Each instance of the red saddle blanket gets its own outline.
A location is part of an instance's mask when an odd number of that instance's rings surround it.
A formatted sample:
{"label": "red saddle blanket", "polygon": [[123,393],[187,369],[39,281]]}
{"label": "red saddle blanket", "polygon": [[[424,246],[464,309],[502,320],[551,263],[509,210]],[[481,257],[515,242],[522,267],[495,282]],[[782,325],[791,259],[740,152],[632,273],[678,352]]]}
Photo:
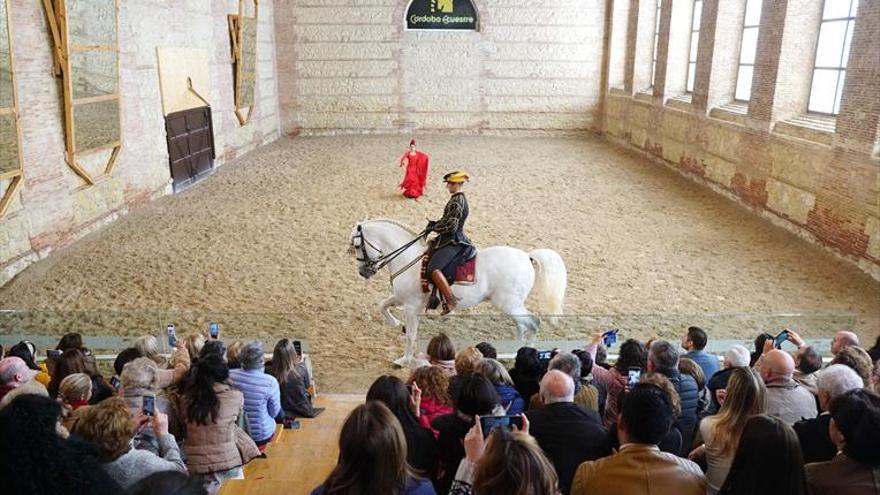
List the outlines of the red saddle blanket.
{"label": "red saddle blanket", "polygon": [[473,257],[457,267],[455,274],[455,279],[454,283],[464,284],[466,285],[475,283],[476,262],[477,258],[476,256]]}

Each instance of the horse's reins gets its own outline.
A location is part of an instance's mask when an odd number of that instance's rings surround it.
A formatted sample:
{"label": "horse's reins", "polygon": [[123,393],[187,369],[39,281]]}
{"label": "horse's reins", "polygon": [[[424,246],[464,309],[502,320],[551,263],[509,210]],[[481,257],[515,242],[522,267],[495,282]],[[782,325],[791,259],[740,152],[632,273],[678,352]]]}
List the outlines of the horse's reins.
{"label": "horse's reins", "polygon": [[[411,241],[384,255],[381,250],[364,237],[361,225],[357,225],[358,234],[353,237],[352,241],[359,238],[361,241],[359,245],[362,257],[356,259],[357,261],[370,264],[375,271],[378,272],[410,247],[427,235],[427,230],[423,230]],[[424,257],[424,253],[409,263],[404,267],[391,275],[391,283],[398,276],[407,270]],[[366,250],[366,245],[369,245],[381,255],[375,259],[370,258]]]}

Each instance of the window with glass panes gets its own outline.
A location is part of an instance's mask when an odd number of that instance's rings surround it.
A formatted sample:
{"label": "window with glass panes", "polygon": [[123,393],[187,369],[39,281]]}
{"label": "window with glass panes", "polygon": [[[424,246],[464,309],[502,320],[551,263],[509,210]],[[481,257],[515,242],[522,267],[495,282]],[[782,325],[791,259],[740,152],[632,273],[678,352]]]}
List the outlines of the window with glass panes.
{"label": "window with glass panes", "polygon": [[734,100],[746,102],[750,100],[752,79],[754,71],[754,65],[756,54],[760,20],[763,0],[747,0],[744,20],[737,75]]}
{"label": "window with glass panes", "polygon": [[690,43],[686,87],[686,92],[690,93],[694,90],[695,74],[699,36],[701,16],[703,4],[703,0],[696,0],[693,5],[692,26],[690,38]]}
{"label": "window with glass panes", "polygon": [[846,71],[846,65],[849,54],[858,0],[825,0],[818,39],[808,107],[807,111],[834,115],[838,115]]}
{"label": "window with glass panes", "polygon": [[652,65],[652,71],[651,76],[652,86],[654,85],[654,81],[656,70],[658,46],[659,42],[660,19],[662,3],[662,0],[656,0],[655,21],[655,25],[653,46]]}

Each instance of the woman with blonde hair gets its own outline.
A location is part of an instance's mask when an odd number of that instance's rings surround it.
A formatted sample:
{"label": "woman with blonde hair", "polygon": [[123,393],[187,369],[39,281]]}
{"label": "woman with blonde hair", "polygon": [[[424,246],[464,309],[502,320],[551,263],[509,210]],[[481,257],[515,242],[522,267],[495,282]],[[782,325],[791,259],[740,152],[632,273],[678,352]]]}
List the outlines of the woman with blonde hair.
{"label": "woman with blonde hair", "polygon": [[715,495],[721,488],[731,468],[743,430],[750,418],[766,413],[767,406],[765,385],[759,376],[750,368],[735,368],[730,376],[719,413],[703,419],[698,428],[705,443],[690,452],[689,458],[696,459],[705,456],[708,467],[706,473],[708,495]]}
{"label": "woman with blonde hair", "polygon": [[466,455],[458,467],[450,495],[558,495],[560,491],[558,485],[558,477],[552,464],[543,452],[535,439],[528,434],[528,419],[523,415],[523,431],[511,431],[503,427],[494,428],[485,441],[479,417],[464,439],[464,444]]}
{"label": "woman with blonde hair", "polygon": [[170,362],[161,354],[159,343],[155,336],[151,335],[145,335],[135,340],[132,347],[138,350],[143,358],[147,358],[155,362],[159,369],[159,373],[157,387],[161,389],[179,383],[186,375],[190,366],[190,353],[185,345],[179,345],[173,349]]}
{"label": "woman with blonde hair", "polygon": [[516,389],[512,380],[507,370],[501,363],[494,359],[488,358],[483,358],[477,365],[474,372],[482,375],[486,378],[493,384],[499,397],[501,405],[505,410],[508,415],[516,415],[525,412],[525,402]]}
{"label": "woman with blonde hair", "polygon": [[[105,471],[125,490],[140,480],[156,472],[167,471],[186,471],[186,466],[181,458],[178,446],[173,435],[168,432],[167,416],[157,410],[152,418],[140,414],[136,417],[132,416],[124,399],[116,397],[106,400],[90,408],[78,424],[77,435],[96,446]],[[159,455],[132,447],[132,439],[138,428],[150,421],[160,443],[160,451]]]}
{"label": "woman with blonde hair", "polygon": [[466,377],[474,373],[477,366],[483,358],[482,353],[475,347],[468,347],[461,350],[456,356],[454,361],[455,371],[455,376],[450,377],[450,385],[449,387],[450,395],[455,395],[455,391],[460,382]]}
{"label": "woman with blonde hair", "polygon": [[439,435],[439,431],[433,428],[431,424],[433,420],[440,416],[453,413],[452,400],[449,394],[449,379],[441,368],[434,366],[423,366],[412,371],[408,384],[416,384],[421,391],[421,397],[418,420],[423,427],[431,429],[436,440]]}
{"label": "woman with blonde hair", "polygon": [[89,408],[89,402],[92,392],[92,380],[86,373],[75,373],[67,376],[62,380],[59,386],[57,399],[62,405],[62,424],[67,430],[71,432],[75,431],[76,425]]}
{"label": "woman with blonde hair", "polygon": [[191,334],[184,338],[184,344],[192,360],[195,360],[199,356],[204,345],[206,341],[205,336],[199,333]]}

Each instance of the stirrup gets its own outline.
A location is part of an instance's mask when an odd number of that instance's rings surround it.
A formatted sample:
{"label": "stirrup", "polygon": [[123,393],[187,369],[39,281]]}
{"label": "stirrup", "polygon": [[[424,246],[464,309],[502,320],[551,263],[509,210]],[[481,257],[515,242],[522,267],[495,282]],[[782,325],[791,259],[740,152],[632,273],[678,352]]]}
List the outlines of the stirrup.
{"label": "stirrup", "polygon": [[460,299],[453,295],[451,297],[452,301],[448,301],[444,300],[442,305],[443,309],[440,315],[446,315],[454,311],[457,306]]}

